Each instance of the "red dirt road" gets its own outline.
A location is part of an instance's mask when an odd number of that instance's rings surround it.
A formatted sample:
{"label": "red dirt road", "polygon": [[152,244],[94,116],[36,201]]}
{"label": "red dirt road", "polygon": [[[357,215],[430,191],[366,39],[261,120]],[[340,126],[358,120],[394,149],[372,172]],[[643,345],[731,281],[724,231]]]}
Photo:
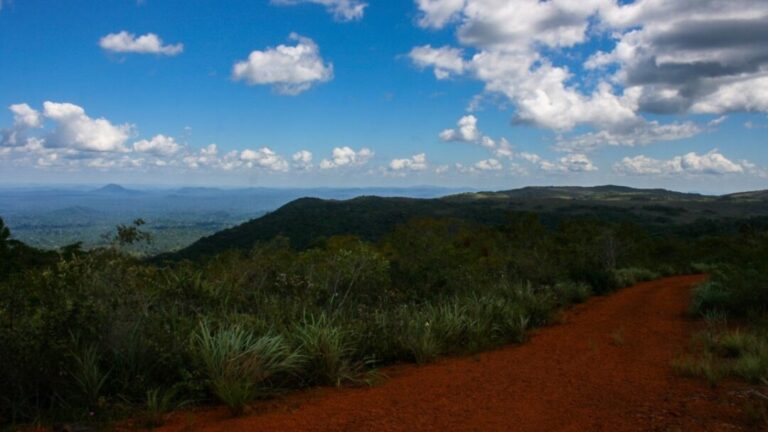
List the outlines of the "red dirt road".
{"label": "red dirt road", "polygon": [[699,381],[677,377],[671,372],[670,361],[686,347],[695,323],[684,317],[692,285],[702,280],[701,276],[682,276],[640,284],[606,297],[595,298],[566,312],[559,324],[539,330],[528,343],[464,358],[450,358],[424,367],[400,366],[384,370],[390,378],[379,387],[348,389],[315,389],[256,405],[248,416],[234,419],[228,417],[224,409],[176,413],[162,430],[169,431],[492,431],[706,431],[739,430],[738,410],[726,388],[711,389]]}

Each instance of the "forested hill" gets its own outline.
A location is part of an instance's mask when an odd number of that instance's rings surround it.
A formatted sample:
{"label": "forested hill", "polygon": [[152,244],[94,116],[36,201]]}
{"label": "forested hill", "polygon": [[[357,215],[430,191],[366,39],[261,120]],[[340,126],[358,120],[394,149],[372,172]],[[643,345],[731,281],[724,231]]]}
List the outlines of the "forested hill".
{"label": "forested hill", "polygon": [[539,214],[544,223],[551,226],[563,218],[586,217],[609,222],[629,222],[661,230],[674,226],[714,222],[727,226],[721,222],[768,216],[768,191],[747,192],[721,196],[712,196],[677,192],[661,189],[637,189],[619,186],[598,186],[594,187],[529,187],[507,191],[467,193],[432,199],[390,198],[368,196],[347,200],[325,200],[310,198],[297,199],[264,216],[201,239],[177,253],[161,255],[159,259],[194,259],[232,249],[247,250],[258,242],[281,236],[287,237],[295,249],[307,248],[320,239],[336,235],[354,235],[368,241],[376,241],[396,226],[415,218],[453,218],[484,225],[502,225],[511,212],[533,212]]}

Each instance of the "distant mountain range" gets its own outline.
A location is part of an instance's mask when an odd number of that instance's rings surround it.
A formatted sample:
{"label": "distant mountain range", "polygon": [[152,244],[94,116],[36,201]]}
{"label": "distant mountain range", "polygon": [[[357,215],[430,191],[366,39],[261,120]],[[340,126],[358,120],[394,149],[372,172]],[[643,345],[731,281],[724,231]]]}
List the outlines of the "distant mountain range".
{"label": "distant mountain range", "polygon": [[721,196],[711,196],[658,189],[638,189],[609,185],[593,187],[532,187],[496,192],[470,192],[429,199],[394,197],[364,196],[346,200],[334,200],[311,198],[297,199],[261,217],[203,238],[176,253],[161,255],[161,259],[194,259],[230,249],[248,249],[258,242],[281,236],[288,237],[295,248],[306,248],[319,238],[345,234],[356,235],[366,240],[376,241],[397,225],[419,217],[451,217],[489,225],[503,224],[510,212],[534,212],[540,214],[543,221],[552,226],[565,217],[586,217],[615,222],[631,222],[659,229],[705,221],[722,221],[756,217],[768,217],[768,191],[745,192]]}

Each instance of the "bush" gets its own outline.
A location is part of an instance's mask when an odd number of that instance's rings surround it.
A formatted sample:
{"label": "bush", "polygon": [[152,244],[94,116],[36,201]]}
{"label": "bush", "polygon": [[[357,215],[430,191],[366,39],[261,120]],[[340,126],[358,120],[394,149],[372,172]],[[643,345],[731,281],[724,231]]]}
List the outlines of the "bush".
{"label": "bush", "polygon": [[589,285],[596,294],[601,295],[610,293],[621,287],[620,283],[617,279],[615,272],[610,270],[594,269],[581,269],[571,273],[571,279]]}
{"label": "bush", "polygon": [[311,316],[305,317],[302,322],[295,327],[294,334],[304,361],[302,368],[302,378],[308,383],[314,385],[328,385],[339,386],[345,382],[355,382],[361,376],[363,364],[354,361],[355,344],[350,332],[333,323],[324,313],[317,318]]}
{"label": "bush", "polygon": [[644,268],[635,268],[623,268],[614,271],[616,281],[619,287],[626,287],[634,285],[640,282],[648,281],[660,278],[660,274]]}
{"label": "bush", "polygon": [[297,371],[302,364],[302,357],[291,349],[288,343],[280,336],[263,336],[257,337],[254,333],[235,325],[212,332],[207,323],[203,322],[194,337],[195,353],[207,378],[211,391],[218,399],[229,407],[233,415],[241,414],[246,404],[256,398],[271,395],[274,391],[269,384],[269,380],[279,374]]}
{"label": "bush", "polygon": [[713,385],[723,378],[728,376],[741,378],[752,383],[759,383],[768,378],[768,339],[765,334],[752,330],[748,331],[738,330],[731,331],[721,328],[710,328],[707,332],[700,334],[694,339],[701,342],[694,353],[688,356],[677,360],[673,365],[676,371],[687,376],[699,376],[704,377]]}
{"label": "bush", "polygon": [[568,305],[578,303],[582,303],[593,295],[592,289],[590,286],[584,283],[566,282],[559,282],[552,288],[558,300],[561,305]]}
{"label": "bush", "polygon": [[691,303],[689,308],[690,312],[694,314],[703,315],[711,311],[725,311],[729,309],[730,294],[717,282],[713,281],[708,281],[698,285],[694,290]]}
{"label": "bush", "polygon": [[107,379],[109,375],[109,371],[104,371],[101,366],[101,356],[96,347],[90,346],[80,350],[79,352],[72,353],[73,365],[72,369],[70,373],[76,385],[79,396],[89,411],[95,410],[100,404],[100,398]]}
{"label": "bush", "polygon": [[[450,327],[453,326],[458,327],[459,322],[445,322],[438,324],[439,316],[437,315],[438,309],[430,307],[426,310],[418,311],[409,311],[404,318],[405,323],[400,334],[399,342],[403,348],[417,364],[423,364],[431,362],[437,359],[440,355],[444,353],[446,338],[451,337],[445,332],[452,333]],[[443,327],[441,330],[436,327]]]}
{"label": "bush", "polygon": [[742,316],[753,314],[759,315],[768,312],[768,272],[760,272],[753,269],[737,268],[730,268],[714,274],[711,280],[700,285],[695,289],[690,309],[692,313],[701,314],[714,310],[724,311],[731,315]]}

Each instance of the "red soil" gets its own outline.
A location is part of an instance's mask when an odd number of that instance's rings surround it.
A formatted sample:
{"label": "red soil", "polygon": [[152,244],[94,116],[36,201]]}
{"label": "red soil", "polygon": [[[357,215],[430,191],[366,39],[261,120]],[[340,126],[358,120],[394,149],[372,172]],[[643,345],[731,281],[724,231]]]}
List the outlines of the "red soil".
{"label": "red soil", "polygon": [[643,283],[606,297],[595,298],[564,313],[560,324],[537,331],[528,343],[464,358],[449,358],[427,366],[398,366],[383,370],[390,378],[379,387],[346,389],[315,389],[254,405],[248,416],[232,419],[223,408],[177,413],[170,418],[163,431],[489,431],[697,431],[740,430],[738,399],[727,387],[710,388],[700,381],[674,376],[670,366],[671,360],[685,349],[696,323],[684,317],[692,285],[702,280],[702,276],[684,276]]}

